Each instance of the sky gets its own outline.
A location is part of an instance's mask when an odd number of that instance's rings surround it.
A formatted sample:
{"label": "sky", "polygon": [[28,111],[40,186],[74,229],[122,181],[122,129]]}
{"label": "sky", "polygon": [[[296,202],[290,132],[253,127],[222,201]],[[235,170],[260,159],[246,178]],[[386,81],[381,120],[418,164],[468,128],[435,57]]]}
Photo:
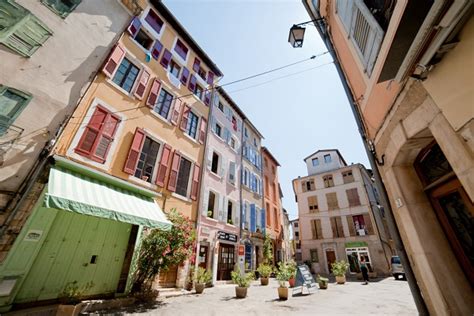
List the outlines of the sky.
{"label": "sky", "polygon": [[[264,76],[225,87],[227,92],[264,136],[263,145],[269,149],[281,165],[278,171],[279,180],[284,194],[283,207],[288,211],[290,219],[296,218],[298,212],[291,181],[297,177],[308,175],[303,159],[319,149],[338,148],[348,164],[361,162],[368,168],[368,161],[348,102],[330,55],[326,54],[313,60],[309,60]],[[315,27],[310,25],[306,27],[303,48],[292,48],[288,41],[289,30],[292,25],[310,20],[309,16],[300,0],[258,0],[253,1],[235,0],[206,1],[202,0],[164,0],[165,4],[225,75],[220,82],[222,84],[303,60],[326,51]]]}

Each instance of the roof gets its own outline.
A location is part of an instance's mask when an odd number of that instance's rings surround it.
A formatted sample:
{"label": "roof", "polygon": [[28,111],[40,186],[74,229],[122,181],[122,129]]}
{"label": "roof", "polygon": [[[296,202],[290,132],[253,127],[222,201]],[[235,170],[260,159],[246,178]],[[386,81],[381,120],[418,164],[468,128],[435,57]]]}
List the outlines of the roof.
{"label": "roof", "polygon": [[244,113],[238,106],[225,90],[221,87],[217,87],[217,90],[220,95],[228,102],[241,117],[243,119],[247,119],[246,115]]}
{"label": "roof", "polygon": [[271,153],[267,147],[263,146],[262,147],[262,151],[263,151],[278,165],[276,166],[281,166],[274,156]]}
{"label": "roof", "polygon": [[150,0],[151,3],[158,11],[168,23],[172,26],[188,45],[190,45],[192,49],[214,73],[215,75],[219,77],[223,76],[223,74],[217,66],[205,52],[197,43],[181,24],[166,6],[162,2],[161,0]]}
{"label": "roof", "polygon": [[346,166],[347,164],[343,157],[339,151],[338,149],[321,149],[311,154],[302,160],[304,160],[306,162],[307,159],[311,157],[320,152],[335,151],[339,156]]}

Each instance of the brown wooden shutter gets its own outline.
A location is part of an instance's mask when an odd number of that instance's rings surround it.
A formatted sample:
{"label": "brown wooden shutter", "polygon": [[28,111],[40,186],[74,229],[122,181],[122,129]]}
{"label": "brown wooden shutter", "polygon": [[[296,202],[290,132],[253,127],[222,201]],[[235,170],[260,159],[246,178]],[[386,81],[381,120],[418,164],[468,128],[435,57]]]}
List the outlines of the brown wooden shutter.
{"label": "brown wooden shutter", "polygon": [[316,222],[315,224],[316,220],[311,220],[312,237],[312,239],[317,239],[316,224]]}
{"label": "brown wooden shutter", "polygon": [[369,214],[365,213],[367,214],[363,214],[364,222],[365,225],[368,233],[369,235],[373,235],[374,234],[374,230],[372,224],[371,218]]}
{"label": "brown wooden shutter", "polygon": [[340,237],[344,237],[344,232],[342,224],[342,221],[340,216],[339,216],[335,218],[336,222],[337,230],[339,238]]}
{"label": "brown wooden shutter", "polygon": [[307,192],[306,181],[302,181],[301,184],[302,184],[302,188],[303,192]]}
{"label": "brown wooden shutter", "polygon": [[177,125],[178,124],[179,116],[180,116],[183,103],[179,98],[175,100],[171,116],[170,120],[173,125]]}
{"label": "brown wooden shutter", "polygon": [[179,169],[180,165],[181,157],[180,153],[176,150],[174,153],[172,162],[171,167],[171,171],[169,176],[168,185],[168,190],[175,193],[177,184]]}
{"label": "brown wooden shutter", "polygon": [[193,200],[196,200],[198,195],[199,183],[200,169],[200,165],[196,163],[195,163],[193,175],[192,180],[191,194],[190,198]]}
{"label": "brown wooden shutter", "polygon": [[158,169],[155,183],[163,188],[167,171],[171,161],[171,155],[172,147],[167,144],[165,144],[163,148],[160,163]]}
{"label": "brown wooden shutter", "polygon": [[330,220],[331,227],[332,231],[332,236],[333,238],[337,238],[338,237],[337,232],[338,234],[337,230],[336,221],[335,217],[331,217]]}
{"label": "brown wooden shutter", "polygon": [[352,216],[346,216],[346,218],[349,230],[350,236],[355,236],[356,234],[354,225]]}
{"label": "brown wooden shutter", "polygon": [[155,78],[152,84],[152,86],[149,95],[147,99],[146,104],[149,108],[153,108],[155,105],[157,101],[159,92],[161,86],[161,82],[156,78]]}
{"label": "brown wooden shutter", "polygon": [[133,175],[135,171],[138,161],[139,156],[142,148],[145,137],[145,133],[142,129],[138,128],[137,128],[129,151],[127,159],[125,163],[123,171],[128,174],[129,174]]}
{"label": "brown wooden shutter", "polygon": [[184,106],[184,110],[182,114],[180,125],[180,129],[184,131],[186,130],[188,122],[188,118],[190,110],[190,108],[186,103]]}
{"label": "brown wooden shutter", "polygon": [[321,224],[321,220],[319,219],[316,220],[316,226],[317,236],[318,238],[316,239],[323,239],[322,229]]}
{"label": "brown wooden shutter", "polygon": [[148,83],[150,78],[150,73],[144,69],[143,70],[139,78],[138,83],[134,92],[134,95],[140,100],[142,100],[144,96],[146,89]]}
{"label": "brown wooden shutter", "polygon": [[202,116],[200,124],[199,139],[198,137],[199,143],[204,144],[207,131],[207,120],[203,117]]}
{"label": "brown wooden shutter", "polygon": [[114,75],[115,71],[125,55],[125,50],[119,43],[112,51],[103,68],[102,71],[106,76],[110,78]]}

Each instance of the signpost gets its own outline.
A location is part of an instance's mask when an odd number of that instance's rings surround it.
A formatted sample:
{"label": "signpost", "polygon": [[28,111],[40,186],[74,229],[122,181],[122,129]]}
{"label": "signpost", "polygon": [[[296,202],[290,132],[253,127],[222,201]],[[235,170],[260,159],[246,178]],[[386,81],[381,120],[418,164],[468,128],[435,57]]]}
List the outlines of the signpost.
{"label": "signpost", "polygon": [[306,287],[308,291],[309,295],[310,294],[318,290],[317,284],[314,279],[307,265],[303,264],[297,267],[297,271],[296,275],[295,286],[293,290],[293,294],[297,291],[301,290],[301,294],[303,294],[303,290],[305,286]]}

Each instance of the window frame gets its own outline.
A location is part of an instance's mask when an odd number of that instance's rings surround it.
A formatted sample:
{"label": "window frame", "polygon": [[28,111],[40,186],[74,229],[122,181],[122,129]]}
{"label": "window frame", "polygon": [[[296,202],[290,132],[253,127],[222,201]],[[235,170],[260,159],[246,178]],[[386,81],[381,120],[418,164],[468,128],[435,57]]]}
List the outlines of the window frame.
{"label": "window frame", "polygon": [[[317,157],[315,158],[313,158],[312,161],[312,166],[314,167],[319,166],[319,158]],[[316,165],[315,163],[316,161]]]}
{"label": "window frame", "polygon": [[324,177],[323,175],[323,180],[325,188],[335,187],[333,186],[335,186],[334,181],[333,175],[325,175]]}
{"label": "window frame", "polygon": [[47,0],[40,0],[42,1],[40,2],[57,15],[63,19],[64,19],[81,4],[82,0],[74,0],[78,2],[74,4],[74,6],[67,11],[62,12],[60,11],[51,4],[47,2],[49,1]]}
{"label": "window frame", "polygon": [[[222,161],[222,157],[221,156],[217,151],[213,150],[211,162],[211,165],[210,172],[216,175],[219,175],[219,172]],[[213,171],[214,163],[214,157],[217,157],[216,170],[217,171]]]}
{"label": "window frame", "polygon": [[332,158],[330,154],[327,154],[323,156],[324,158],[324,163],[330,163],[332,162]]}
{"label": "window frame", "polygon": [[137,170],[140,159],[143,149],[144,145],[140,150],[139,155],[137,161],[137,165],[134,172],[132,176],[137,179],[148,182],[148,183],[155,184],[156,176],[157,176],[157,172],[161,162],[161,159],[163,148],[165,144],[163,141],[158,140],[147,132],[146,134],[145,132],[145,139],[148,138],[152,141],[159,144],[159,148],[157,153],[156,158],[151,175],[150,181],[148,181],[136,176],[135,174]]}
{"label": "window frame", "polygon": [[[218,193],[214,192],[213,190],[209,190],[207,205],[206,216],[208,218],[215,219],[216,213],[218,213],[218,210],[215,208],[219,206],[215,204],[217,203],[218,204]],[[213,207],[212,212],[212,216],[209,216],[210,207],[209,209],[209,207],[211,199],[211,194],[214,195],[213,204],[212,202]]]}
{"label": "window frame", "polygon": [[10,91],[10,93],[14,94],[24,99],[21,104],[17,103],[15,106],[15,110],[13,114],[9,117],[5,116],[0,117],[0,124],[6,123],[4,128],[0,126],[0,137],[7,133],[10,127],[16,120],[32,99],[34,97],[30,94],[22,91],[11,87],[0,84],[0,96],[3,96],[5,92]]}
{"label": "window frame", "polygon": [[[172,114],[173,100],[175,99],[175,95],[171,93],[166,89],[165,89],[162,84],[158,93],[158,96],[154,105],[152,111],[164,119],[167,120],[169,119],[171,112]],[[160,112],[159,112],[156,110],[161,97],[162,91],[172,97],[167,111],[166,116],[162,115],[161,111],[163,106],[163,104],[161,105]]]}
{"label": "window frame", "polygon": [[343,183],[346,184],[350,183],[355,182],[354,175],[352,170],[347,170],[349,171],[342,172]]}
{"label": "window frame", "polygon": [[[142,68],[136,65],[135,63],[130,60],[129,56],[124,56],[117,67],[114,74],[110,79],[111,84],[112,83],[121,90],[125,92],[127,95],[131,95],[136,84],[137,80],[140,76],[140,75]],[[122,64],[126,59],[130,64],[128,68],[127,69],[125,74],[121,80],[123,85],[126,82],[128,74],[129,74],[132,67],[135,67],[138,71],[135,78],[134,77],[133,82],[130,87],[130,90],[125,89],[122,85],[114,81]]]}
{"label": "window frame", "polygon": [[[194,165],[195,165],[192,160],[182,155],[181,154],[180,161],[179,170],[178,170],[176,178],[176,190],[173,192],[176,194],[183,197],[188,198],[191,188],[190,184],[192,181],[192,175],[194,171]],[[180,178],[181,173],[181,169],[183,165],[183,160],[184,160],[188,161],[190,165],[188,177],[186,185],[186,194],[184,195],[178,192],[179,185],[178,185]]]}
{"label": "window frame", "polygon": [[[195,140],[199,133],[198,129],[199,127],[200,117],[192,111],[190,110],[188,114],[187,126],[186,127],[185,134],[189,136],[191,138]],[[192,135],[191,134],[192,123],[192,118],[195,118],[195,123],[196,121],[194,132],[194,136]]]}

